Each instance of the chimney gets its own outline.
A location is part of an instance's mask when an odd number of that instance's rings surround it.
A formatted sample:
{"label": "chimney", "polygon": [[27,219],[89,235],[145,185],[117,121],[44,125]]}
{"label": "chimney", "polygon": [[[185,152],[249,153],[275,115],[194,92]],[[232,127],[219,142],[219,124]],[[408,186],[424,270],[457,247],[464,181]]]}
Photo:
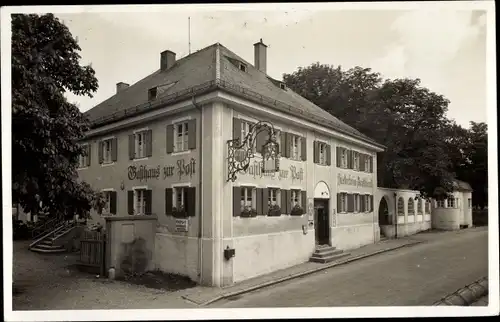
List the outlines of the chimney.
{"label": "chimney", "polygon": [[255,60],[254,66],[258,69],[264,73],[266,73],[267,61],[267,46],[262,42],[261,38],[259,42],[254,44],[254,62]]}
{"label": "chimney", "polygon": [[120,82],[116,84],[116,93],[118,93],[123,90],[129,87],[129,84],[122,82]]}
{"label": "chimney", "polygon": [[175,63],[176,59],[176,54],[173,52],[169,50],[166,50],[161,53],[160,65],[160,69],[163,71],[170,69]]}

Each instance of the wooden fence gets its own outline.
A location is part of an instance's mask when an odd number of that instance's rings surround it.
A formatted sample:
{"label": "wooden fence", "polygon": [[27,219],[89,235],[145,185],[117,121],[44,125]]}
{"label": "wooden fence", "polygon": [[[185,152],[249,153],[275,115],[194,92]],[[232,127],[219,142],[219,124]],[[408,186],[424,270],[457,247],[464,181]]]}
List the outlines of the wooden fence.
{"label": "wooden fence", "polygon": [[97,231],[91,231],[85,230],[82,235],[80,249],[80,253],[79,266],[88,271],[105,277],[105,250],[106,248],[105,233]]}

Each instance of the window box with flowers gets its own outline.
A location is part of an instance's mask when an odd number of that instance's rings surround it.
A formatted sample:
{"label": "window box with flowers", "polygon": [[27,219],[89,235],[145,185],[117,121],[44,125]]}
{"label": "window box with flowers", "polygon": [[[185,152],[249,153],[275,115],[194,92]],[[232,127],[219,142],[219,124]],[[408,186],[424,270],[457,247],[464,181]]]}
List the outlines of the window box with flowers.
{"label": "window box with flowers", "polygon": [[290,215],[293,216],[302,216],[304,213],[304,209],[298,204],[296,204],[292,209]]}
{"label": "window box with flowers", "polygon": [[188,214],[184,206],[182,205],[179,207],[173,207],[172,210],[172,216],[175,218],[187,218],[188,216]]}
{"label": "window box with flowers", "polygon": [[241,217],[248,218],[257,217],[257,210],[253,208],[250,206],[245,206],[242,210],[240,216]]}
{"label": "window box with flowers", "polygon": [[281,209],[279,205],[278,205],[275,204],[270,206],[268,212],[268,216],[281,216]]}

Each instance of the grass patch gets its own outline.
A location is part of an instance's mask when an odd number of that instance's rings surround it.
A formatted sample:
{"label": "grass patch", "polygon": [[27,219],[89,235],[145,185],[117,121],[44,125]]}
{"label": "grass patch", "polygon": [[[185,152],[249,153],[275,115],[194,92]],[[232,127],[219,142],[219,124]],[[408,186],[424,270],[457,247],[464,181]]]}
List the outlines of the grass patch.
{"label": "grass patch", "polygon": [[126,275],[124,277],[117,279],[123,281],[137,285],[141,285],[150,288],[167,291],[171,292],[190,288],[194,287],[198,284],[189,278],[189,277],[177,274],[166,273],[159,271],[149,271],[142,274]]}

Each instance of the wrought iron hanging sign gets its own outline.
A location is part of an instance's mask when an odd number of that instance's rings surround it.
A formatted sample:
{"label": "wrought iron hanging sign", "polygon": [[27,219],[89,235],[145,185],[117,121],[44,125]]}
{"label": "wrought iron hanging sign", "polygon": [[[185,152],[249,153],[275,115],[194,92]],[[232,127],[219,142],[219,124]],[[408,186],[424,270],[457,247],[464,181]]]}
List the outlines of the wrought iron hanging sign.
{"label": "wrought iron hanging sign", "polygon": [[235,181],[237,177],[236,174],[239,172],[243,173],[248,169],[251,159],[255,157],[255,148],[257,135],[262,132],[267,131],[268,137],[262,147],[262,170],[264,173],[269,172],[274,172],[279,171],[279,160],[280,156],[279,145],[276,139],[276,132],[272,124],[266,121],[260,121],[250,127],[249,131],[243,139],[238,138],[227,141],[228,147],[228,177],[227,181]]}

